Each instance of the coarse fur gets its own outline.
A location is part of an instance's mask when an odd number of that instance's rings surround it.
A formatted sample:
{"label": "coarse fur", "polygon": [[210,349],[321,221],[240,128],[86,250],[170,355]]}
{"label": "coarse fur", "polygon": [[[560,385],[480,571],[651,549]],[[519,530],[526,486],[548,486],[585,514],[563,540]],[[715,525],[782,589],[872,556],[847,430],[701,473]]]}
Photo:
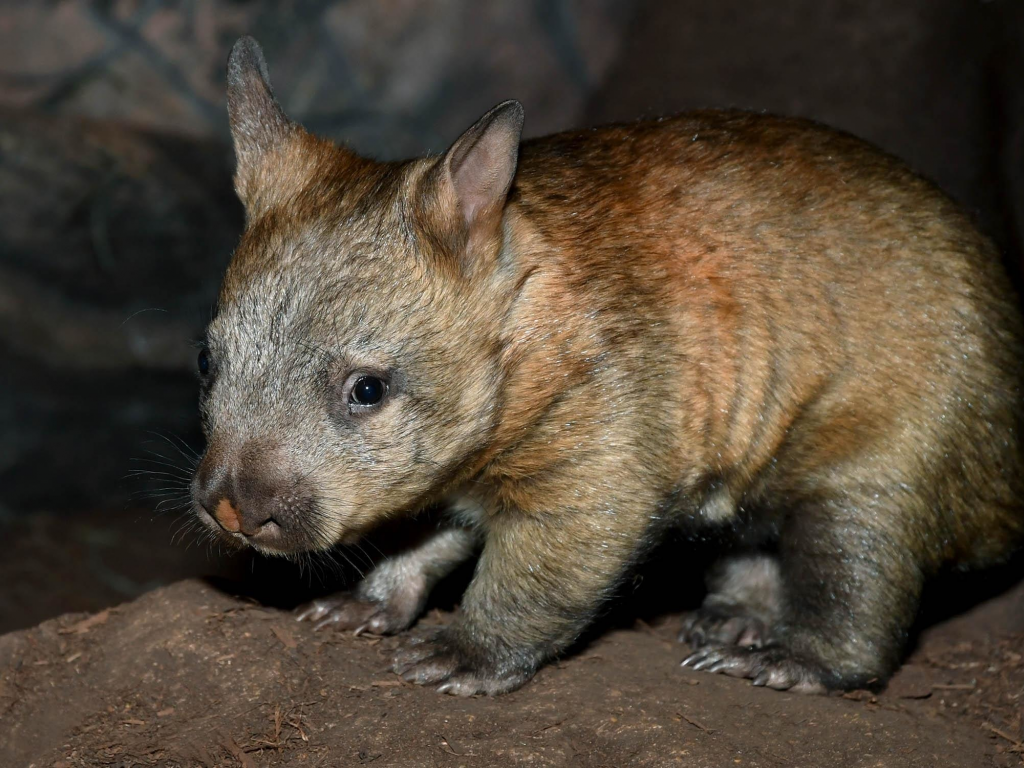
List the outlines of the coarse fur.
{"label": "coarse fur", "polygon": [[[307,133],[279,111],[256,42],[243,38],[229,61],[229,106],[247,222],[208,330],[202,406],[209,445],[194,482],[197,512],[210,526],[263,551],[285,553],[327,548],[435,504],[447,506],[449,523],[373,572],[354,592],[310,606],[299,618],[379,632],[401,632],[413,624],[435,582],[477,552],[476,571],[453,623],[435,634],[411,633],[398,651],[394,667],[409,679],[463,695],[513,690],[578,637],[637,561],[672,527],[729,542],[703,608],[686,619],[681,637],[696,649],[684,662],[778,688],[812,692],[884,682],[898,664],[924,581],[943,566],[980,567],[1004,560],[1021,536],[1021,322],[995,248],[943,194],[895,160],[853,137],[801,120],[725,111],[698,111],[663,120],[559,134],[521,143],[522,107],[509,101],[489,112],[444,154],[400,163],[376,163]],[[387,387],[382,401],[367,407],[353,399],[353,382],[368,376]]]}

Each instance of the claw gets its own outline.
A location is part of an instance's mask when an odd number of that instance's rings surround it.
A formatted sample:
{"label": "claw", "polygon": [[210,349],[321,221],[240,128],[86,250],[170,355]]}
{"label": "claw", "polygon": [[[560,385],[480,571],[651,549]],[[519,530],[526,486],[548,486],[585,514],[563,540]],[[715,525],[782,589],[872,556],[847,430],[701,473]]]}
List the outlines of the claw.
{"label": "claw", "polygon": [[295,610],[295,619],[300,622],[309,620],[312,621],[318,620],[328,613],[330,609],[322,600],[316,600],[306,605],[301,606]]}
{"label": "claw", "polygon": [[317,632],[335,624],[341,630],[354,630],[355,637],[364,633],[381,634],[389,634],[402,631],[408,627],[415,618],[415,614],[403,613],[388,603],[371,601],[352,593],[342,593],[331,597],[318,599],[296,611],[296,620],[315,622],[313,629]]}
{"label": "claw", "polygon": [[689,665],[695,670],[703,670],[715,662],[715,658],[710,649],[705,648],[690,655],[684,662],[684,666]]}
{"label": "claw", "polygon": [[778,645],[758,648],[721,645],[705,647],[689,655],[681,662],[682,666],[711,673],[719,673],[734,677],[747,678],[756,686],[803,693],[820,694],[828,691],[822,682],[820,668],[812,662],[791,653],[784,647]]}

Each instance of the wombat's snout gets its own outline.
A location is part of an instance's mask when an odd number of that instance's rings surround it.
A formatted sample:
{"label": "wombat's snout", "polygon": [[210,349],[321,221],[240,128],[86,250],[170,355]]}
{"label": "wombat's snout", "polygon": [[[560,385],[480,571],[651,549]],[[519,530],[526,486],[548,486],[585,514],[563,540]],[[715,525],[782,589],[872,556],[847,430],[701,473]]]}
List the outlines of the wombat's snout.
{"label": "wombat's snout", "polygon": [[282,469],[268,452],[251,447],[234,453],[226,453],[211,447],[200,464],[193,485],[193,495],[198,513],[212,526],[217,525],[225,534],[261,549],[283,552],[292,552],[309,548],[306,532],[315,504],[312,496],[304,486],[301,477]]}

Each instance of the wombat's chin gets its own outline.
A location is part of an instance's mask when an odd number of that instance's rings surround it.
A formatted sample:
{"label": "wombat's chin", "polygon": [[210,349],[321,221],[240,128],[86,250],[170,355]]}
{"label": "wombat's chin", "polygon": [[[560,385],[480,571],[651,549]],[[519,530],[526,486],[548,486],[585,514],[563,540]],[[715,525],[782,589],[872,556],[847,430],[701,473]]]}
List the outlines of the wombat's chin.
{"label": "wombat's chin", "polygon": [[[289,559],[297,558],[306,555],[316,554],[330,550],[331,546],[320,542],[306,541],[291,539],[279,542],[271,541],[259,541],[250,539],[239,543],[244,547],[249,547],[262,555],[270,557],[281,557]],[[235,538],[235,534],[229,534],[229,538]]]}
{"label": "wombat's chin", "polygon": [[281,557],[290,559],[316,550],[305,548],[280,548],[270,545],[261,544],[252,542],[245,543],[261,555],[271,557]]}

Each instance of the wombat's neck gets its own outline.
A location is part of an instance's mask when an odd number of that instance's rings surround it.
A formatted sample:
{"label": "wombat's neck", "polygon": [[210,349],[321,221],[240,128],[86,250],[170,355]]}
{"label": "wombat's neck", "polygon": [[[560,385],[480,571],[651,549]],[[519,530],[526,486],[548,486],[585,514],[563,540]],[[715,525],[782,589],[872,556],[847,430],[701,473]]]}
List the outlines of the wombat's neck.
{"label": "wombat's neck", "polygon": [[[487,449],[481,455],[475,480],[496,487],[508,504],[528,508],[534,500],[530,491],[540,477],[550,477],[607,441],[634,440],[638,433],[620,431],[621,424],[638,424],[636,413],[664,400],[659,392],[649,389],[640,397],[632,397],[629,390],[663,359],[667,327],[659,315],[667,309],[662,301],[637,299],[641,275],[631,273],[634,266],[609,254],[594,254],[595,233],[566,218],[568,211],[538,206],[526,186],[515,189],[505,212],[503,268],[509,270],[503,281],[515,298],[505,312],[501,332],[501,368],[504,379],[496,425]],[[622,238],[610,221],[605,242],[617,248]],[[662,427],[680,410],[673,408],[662,419]]]}

